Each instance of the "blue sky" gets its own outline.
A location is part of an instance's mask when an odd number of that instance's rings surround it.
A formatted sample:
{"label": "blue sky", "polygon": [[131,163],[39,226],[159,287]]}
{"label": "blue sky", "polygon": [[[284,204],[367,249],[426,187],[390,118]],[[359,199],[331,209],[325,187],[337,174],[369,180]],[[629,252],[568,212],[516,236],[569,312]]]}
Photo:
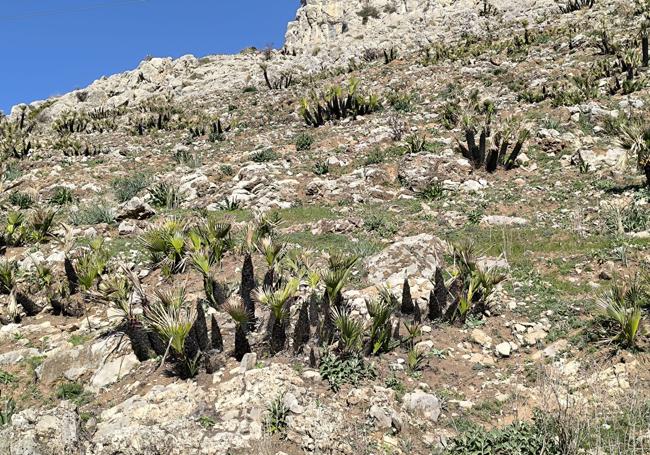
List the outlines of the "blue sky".
{"label": "blue sky", "polygon": [[178,57],[185,54],[201,55],[235,53],[248,46],[264,47],[271,43],[277,48],[282,46],[287,22],[293,19],[300,2],[296,0],[0,0],[0,56],[2,63],[0,73],[0,110],[8,113],[14,104],[42,99],[86,86],[99,77],[135,68],[148,55],[159,57]]}

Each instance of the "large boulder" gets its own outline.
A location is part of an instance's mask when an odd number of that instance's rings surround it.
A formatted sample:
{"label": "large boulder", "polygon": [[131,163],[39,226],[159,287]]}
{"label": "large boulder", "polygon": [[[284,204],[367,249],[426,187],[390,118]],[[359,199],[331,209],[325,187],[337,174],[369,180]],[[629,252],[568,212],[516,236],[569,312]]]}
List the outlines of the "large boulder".
{"label": "large boulder", "polygon": [[405,273],[411,278],[431,278],[443,259],[442,255],[446,249],[444,242],[430,234],[421,234],[416,236],[406,237],[366,260],[366,266],[369,274],[368,279],[372,284],[379,285],[387,283],[394,287],[401,285],[404,279]]}

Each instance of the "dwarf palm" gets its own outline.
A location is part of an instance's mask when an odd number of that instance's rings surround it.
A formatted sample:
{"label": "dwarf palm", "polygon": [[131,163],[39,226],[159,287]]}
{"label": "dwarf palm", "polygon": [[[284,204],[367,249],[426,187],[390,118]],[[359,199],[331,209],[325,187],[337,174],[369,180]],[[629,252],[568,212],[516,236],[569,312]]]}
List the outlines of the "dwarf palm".
{"label": "dwarf palm", "polygon": [[235,323],[235,345],[234,356],[239,362],[243,358],[245,354],[251,352],[251,348],[246,335],[246,331],[250,316],[248,310],[245,306],[243,301],[235,296],[233,296],[222,307],[225,312],[232,318]]}
{"label": "dwarf palm", "polygon": [[366,354],[374,354],[390,349],[391,334],[391,317],[396,308],[396,303],[394,297],[388,288],[383,288],[380,292],[380,298],[376,300],[372,300],[366,301],[366,306],[372,321],[370,327],[369,339],[366,346]]}
{"label": "dwarf palm", "polygon": [[189,336],[196,317],[196,310],[194,306],[189,304],[186,300],[184,289],[181,288],[173,291],[163,292],[156,292],[158,300],[149,306],[145,315],[145,319],[148,327],[162,337],[172,351],[174,355],[180,362],[186,372],[191,371],[191,367],[196,359],[189,358],[186,354],[185,344]]}
{"label": "dwarf palm", "polygon": [[99,285],[99,291],[104,300],[110,303],[119,313],[118,319],[119,325],[124,328],[124,332],[129,339],[134,353],[139,361],[145,361],[153,357],[153,348],[140,317],[134,310],[134,306],[133,301],[135,296],[133,283],[130,278],[123,274],[114,274],[105,278]]}
{"label": "dwarf palm", "polygon": [[7,260],[2,260],[0,263],[0,293],[5,294],[9,294],[14,288],[16,284],[17,279],[16,277],[18,269],[17,263],[15,261]]}
{"label": "dwarf palm", "polygon": [[348,355],[357,353],[361,350],[362,346],[364,330],[364,324],[358,319],[352,317],[349,310],[345,308],[332,308],[332,318],[338,331],[339,339],[339,347],[343,355]]}
{"label": "dwarf palm", "polygon": [[615,333],[613,340],[629,348],[634,348],[636,345],[636,339],[642,325],[642,316],[641,307],[642,301],[647,294],[637,280],[633,284],[628,287],[621,285],[614,285],[601,299],[598,306],[601,314],[609,324],[614,326],[613,329]]}
{"label": "dwarf palm", "polygon": [[151,260],[154,264],[163,268],[164,273],[168,274],[181,272],[185,269],[186,261],[187,246],[186,239],[186,226],[178,220],[172,219],[159,226],[151,229],[144,233],[140,240]]}
{"label": "dwarf palm", "polygon": [[35,242],[39,243],[51,237],[52,233],[51,231],[56,213],[56,211],[51,209],[42,208],[34,211],[30,220],[31,236]]}
{"label": "dwarf palm", "polygon": [[279,352],[283,349],[286,342],[286,336],[285,325],[288,314],[288,303],[296,294],[299,284],[299,280],[294,278],[290,280],[282,287],[276,290],[268,288],[261,290],[255,291],[255,299],[260,303],[270,308],[272,321],[270,337],[271,353],[275,354]]}
{"label": "dwarf palm", "polygon": [[645,174],[646,180],[646,185],[650,187],[650,126],[640,120],[634,120],[620,127],[620,135],[619,140],[622,147],[628,151],[628,155],[635,158],[638,168]]}
{"label": "dwarf palm", "polygon": [[257,248],[264,257],[267,264],[268,268],[264,278],[263,285],[266,288],[273,288],[275,285],[275,275],[279,267],[280,262],[286,253],[286,245],[282,243],[276,243],[269,237],[263,237],[258,243]]}

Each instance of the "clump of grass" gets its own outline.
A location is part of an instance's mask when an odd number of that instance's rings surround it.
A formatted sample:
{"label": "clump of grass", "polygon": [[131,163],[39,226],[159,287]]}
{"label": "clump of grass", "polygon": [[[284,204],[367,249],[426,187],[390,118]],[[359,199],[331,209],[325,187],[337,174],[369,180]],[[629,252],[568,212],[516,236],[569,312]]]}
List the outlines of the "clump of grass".
{"label": "clump of grass", "polygon": [[152,187],[149,191],[152,198],[152,204],[157,207],[162,207],[171,210],[178,208],[183,201],[183,196],[178,186],[165,182],[160,182]]}
{"label": "clump of grass", "polygon": [[386,152],[380,149],[373,149],[366,158],[364,164],[367,165],[372,165],[379,164],[383,163],[386,159]]}
{"label": "clump of grass", "polygon": [[83,226],[101,224],[101,223],[112,224],[115,219],[115,215],[113,209],[108,206],[105,202],[99,202],[101,203],[92,204],[81,207],[76,211],[70,214],[70,220],[73,225],[78,226]]}
{"label": "clump of grass", "polygon": [[314,174],[319,176],[328,174],[329,172],[329,166],[327,162],[323,161],[318,161],[320,162],[316,162],[312,168],[312,171]]}
{"label": "clump of grass", "polygon": [[115,178],[111,183],[111,185],[119,202],[126,202],[134,197],[149,185],[149,177],[143,173],[137,173],[130,176]]}
{"label": "clump of grass", "polygon": [[74,202],[74,196],[72,190],[66,187],[59,186],[54,189],[53,194],[49,201],[51,204],[58,205],[65,205]]}
{"label": "clump of grass", "polygon": [[75,382],[67,382],[59,385],[56,391],[56,397],[61,400],[67,400],[79,405],[83,404],[89,401],[90,397],[88,393],[84,391],[83,385]]}
{"label": "clump of grass", "polygon": [[264,421],[264,425],[265,431],[269,434],[285,434],[287,427],[287,419],[289,411],[288,407],[284,404],[284,394],[279,394],[269,405],[267,409],[267,414]]}
{"label": "clump of grass", "polygon": [[13,192],[9,197],[9,203],[22,209],[27,209],[31,207],[34,203],[34,199],[30,194],[22,192]]}

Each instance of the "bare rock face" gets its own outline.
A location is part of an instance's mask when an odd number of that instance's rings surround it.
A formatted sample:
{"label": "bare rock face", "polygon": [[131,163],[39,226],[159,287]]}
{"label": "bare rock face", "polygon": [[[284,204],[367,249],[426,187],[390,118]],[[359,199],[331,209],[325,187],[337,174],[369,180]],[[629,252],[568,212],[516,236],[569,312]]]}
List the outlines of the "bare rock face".
{"label": "bare rock face", "polygon": [[[302,0],[302,5],[298,11],[296,20],[288,25],[285,40],[285,51],[290,54],[315,56],[324,60],[345,62],[367,50],[377,50],[381,53],[395,46],[400,51],[410,50],[460,37],[462,32],[482,35],[486,31],[485,18],[481,14],[481,5],[476,0]],[[515,2],[508,0],[495,0],[490,2],[502,16],[503,22],[512,22],[525,19],[532,20],[557,5],[553,0],[523,0]]]}
{"label": "bare rock face", "polygon": [[0,433],[0,455],[26,454],[35,455],[45,455],[74,454],[81,453],[80,425],[79,418],[73,405],[68,402],[62,402],[58,407],[45,411],[25,410],[13,416],[10,424]]}
{"label": "bare rock face", "polygon": [[430,278],[440,264],[445,247],[444,243],[435,236],[428,234],[419,235],[405,238],[395,243],[379,253],[367,259],[366,264],[369,274],[368,278],[371,283],[378,285],[387,283],[394,287],[398,287],[404,279],[405,273],[410,277]]}

